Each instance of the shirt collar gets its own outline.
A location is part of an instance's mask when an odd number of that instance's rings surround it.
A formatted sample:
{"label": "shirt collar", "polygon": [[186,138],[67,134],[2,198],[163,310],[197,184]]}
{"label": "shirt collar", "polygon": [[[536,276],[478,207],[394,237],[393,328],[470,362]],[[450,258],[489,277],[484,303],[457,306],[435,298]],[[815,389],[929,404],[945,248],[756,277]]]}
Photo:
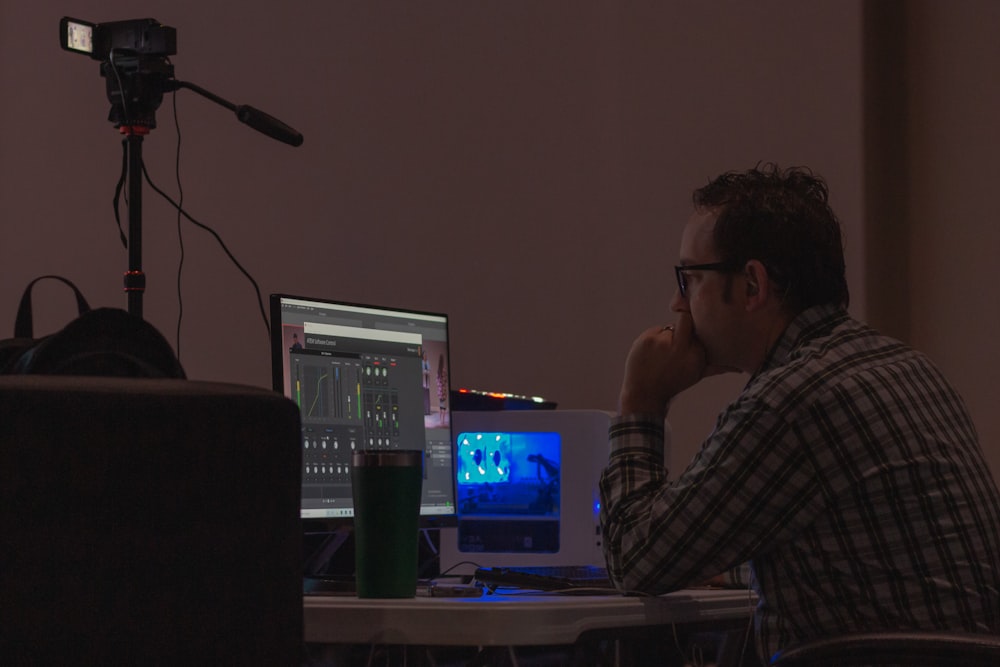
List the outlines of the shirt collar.
{"label": "shirt collar", "polygon": [[807,342],[819,336],[829,334],[838,325],[850,318],[842,307],[834,305],[819,305],[804,310],[791,321],[770,351],[762,366],[753,377],[772,369],[786,365],[793,357],[797,349]]}

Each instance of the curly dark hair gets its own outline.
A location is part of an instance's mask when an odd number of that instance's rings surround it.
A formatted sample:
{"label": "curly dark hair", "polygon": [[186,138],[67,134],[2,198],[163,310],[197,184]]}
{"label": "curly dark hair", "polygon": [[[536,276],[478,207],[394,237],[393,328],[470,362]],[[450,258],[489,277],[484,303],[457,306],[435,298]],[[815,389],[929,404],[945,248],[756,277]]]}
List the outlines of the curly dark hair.
{"label": "curly dark hair", "polygon": [[719,210],[712,237],[722,261],[741,268],[748,260],[757,259],[766,267],[769,276],[779,287],[785,307],[795,314],[815,305],[834,304],[847,308],[849,300],[840,223],[828,203],[828,189],[824,180],[805,167],[782,169],[768,162],[747,171],[725,173],[693,193],[695,208]]}

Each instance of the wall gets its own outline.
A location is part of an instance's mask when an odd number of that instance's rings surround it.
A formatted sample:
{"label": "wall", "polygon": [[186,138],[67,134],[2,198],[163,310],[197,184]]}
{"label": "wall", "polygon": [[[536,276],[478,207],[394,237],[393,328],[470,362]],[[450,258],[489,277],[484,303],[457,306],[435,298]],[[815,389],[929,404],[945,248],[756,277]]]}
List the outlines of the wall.
{"label": "wall", "polygon": [[[636,333],[651,324],[668,321],[679,233],[690,209],[690,191],[721,171],[746,168],[760,161],[810,165],[827,178],[845,226],[854,312],[864,315],[862,4],[857,0],[673,3],[459,1],[274,3],[252,0],[235,10],[201,0],[80,2],[4,3],[0,8],[0,127],[0,267],[0,333],[11,331],[19,292],[37,274],[60,273],[78,282],[95,305],[124,305],[120,277],[128,265],[110,207],[121,164],[121,142],[106,117],[109,107],[96,62],[57,49],[57,20],[66,14],[98,22],[152,16],[178,29],[177,79],[192,81],[234,102],[253,104],[294,126],[306,136],[300,149],[276,143],[236,122],[231,113],[187,91],[176,94],[183,203],[192,216],[215,229],[266,294],[279,291],[448,312],[453,317],[453,378],[461,386],[545,395],[564,407],[615,409],[623,358]],[[176,342],[191,377],[269,386],[267,337],[253,288],[228,260],[210,235],[185,222],[147,186],[143,202],[145,316]],[[708,381],[680,399],[674,411],[678,461],[688,458],[721,406],[745,381],[731,376]],[[143,142],[149,174],[158,187],[177,197],[174,99],[168,97],[156,114],[160,125]],[[53,286],[38,292],[39,333],[54,330],[68,318],[71,301]],[[177,297],[180,239],[183,243],[182,310]]]}
{"label": "wall", "polygon": [[921,349],[937,363],[967,401],[994,477],[1000,473],[1000,417],[996,409],[1000,357],[995,351],[1000,325],[996,291],[987,280],[1000,247],[1000,228],[988,202],[1000,177],[996,156],[1000,146],[1000,85],[994,73],[1000,63],[1000,44],[995,37],[1000,21],[1000,5],[989,0],[961,0],[954,2],[888,0],[866,4],[865,188],[868,319],[877,327]]}
{"label": "wall", "polygon": [[987,0],[964,0],[946,4],[923,0],[907,8],[908,107],[909,175],[911,185],[907,204],[912,230],[908,245],[910,260],[908,300],[912,316],[912,342],[937,362],[968,403],[994,476],[1000,476],[1000,414],[998,410],[1000,361],[996,343],[1000,337],[1000,311],[994,277],[1000,250],[1000,226],[995,206],[997,185],[1000,180],[1000,81],[995,74],[1000,66],[1000,4]]}

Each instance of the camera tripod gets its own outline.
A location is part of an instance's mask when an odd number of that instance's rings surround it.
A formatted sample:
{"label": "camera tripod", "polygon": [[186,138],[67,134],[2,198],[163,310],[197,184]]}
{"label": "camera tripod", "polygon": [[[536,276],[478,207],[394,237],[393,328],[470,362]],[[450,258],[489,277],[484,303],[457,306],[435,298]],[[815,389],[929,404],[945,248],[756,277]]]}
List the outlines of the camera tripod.
{"label": "camera tripod", "polygon": [[236,105],[192,83],[173,79],[173,66],[162,56],[127,55],[116,60],[113,53],[111,59],[101,64],[101,73],[107,82],[107,96],[112,105],[108,118],[125,137],[127,169],[128,201],[128,269],[124,276],[128,312],[138,317],[143,318],[143,302],[146,280],[142,267],[142,185],[143,171],[142,150],[144,137],[156,127],[155,114],[165,92],[186,88],[235,112],[240,121],[273,138],[293,146],[300,146],[303,141],[302,135],[277,119],[248,105]]}

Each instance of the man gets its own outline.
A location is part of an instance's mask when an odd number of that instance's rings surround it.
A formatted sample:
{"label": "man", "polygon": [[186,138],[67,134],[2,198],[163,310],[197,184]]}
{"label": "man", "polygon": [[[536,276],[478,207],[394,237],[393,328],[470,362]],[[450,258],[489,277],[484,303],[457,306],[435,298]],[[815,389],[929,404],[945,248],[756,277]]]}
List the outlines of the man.
{"label": "man", "polygon": [[[696,584],[749,560],[751,584],[760,598],[755,620],[759,655],[765,661],[778,650],[818,637],[878,629],[926,629],[1000,633],[1000,495],[984,460],[972,422],[958,394],[926,357],[850,318],[839,222],[828,204],[826,183],[805,169],[781,170],[768,164],[747,172],[724,174],[694,193],[695,211],[683,231],[674,300],[675,324],[642,332],[629,351],[620,398],[620,416],[611,424],[611,458],[601,480],[602,525],[609,572],[621,590],[658,594]],[[683,474],[669,477],[664,465],[664,425],[671,399],[710,374],[732,371],[749,373],[749,383],[719,417],[715,428]]]}

